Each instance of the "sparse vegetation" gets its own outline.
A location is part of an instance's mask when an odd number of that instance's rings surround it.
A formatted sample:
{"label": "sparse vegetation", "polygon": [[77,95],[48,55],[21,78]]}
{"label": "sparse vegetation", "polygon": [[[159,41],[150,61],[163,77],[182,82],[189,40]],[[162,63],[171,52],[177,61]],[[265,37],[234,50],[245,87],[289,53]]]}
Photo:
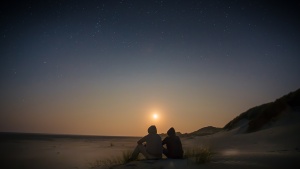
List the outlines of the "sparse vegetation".
{"label": "sparse vegetation", "polygon": [[300,109],[300,89],[297,89],[299,90],[290,93],[278,99],[273,102],[264,104],[250,109],[243,113],[238,116],[225,125],[223,129],[228,130],[230,130],[236,127],[238,127],[238,125],[237,125],[240,120],[245,119],[249,120],[247,131],[248,133],[250,132],[254,132],[259,130],[266,124],[272,121],[272,120],[276,120],[277,117],[286,110],[289,109],[299,111]]}
{"label": "sparse vegetation", "polygon": [[101,160],[98,160],[93,163],[90,163],[90,169],[99,168],[108,169],[113,167],[114,166],[125,164],[129,162],[130,162],[130,158],[132,153],[132,151],[128,150],[127,151],[123,151],[121,155],[119,156],[109,158]]}
{"label": "sparse vegetation", "polygon": [[[209,147],[205,147],[195,146],[197,147],[188,148],[184,150],[184,159],[187,159],[188,163],[193,162],[191,163],[202,164],[207,163],[211,160],[213,153],[212,153],[210,148]],[[98,160],[92,163],[90,163],[90,169],[110,169],[114,167],[115,166],[126,164],[130,162],[131,160],[130,158],[132,154],[132,151],[130,150],[126,150],[128,151],[123,151],[121,155],[119,156],[112,157],[105,159]],[[141,158],[139,155],[138,160],[142,159]]]}
{"label": "sparse vegetation", "polygon": [[210,148],[208,147],[202,147],[198,146],[196,147],[185,149],[184,154],[184,158],[188,160],[188,162],[193,162],[197,164],[203,164],[209,162],[210,162],[213,153],[212,153]]}

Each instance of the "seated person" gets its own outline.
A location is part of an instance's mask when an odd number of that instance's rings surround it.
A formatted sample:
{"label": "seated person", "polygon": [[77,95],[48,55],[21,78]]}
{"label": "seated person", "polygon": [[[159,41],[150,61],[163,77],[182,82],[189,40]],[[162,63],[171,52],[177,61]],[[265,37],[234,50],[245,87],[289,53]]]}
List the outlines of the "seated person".
{"label": "seated person", "polygon": [[[144,155],[146,159],[161,159],[162,157],[162,146],[161,148],[162,143],[161,138],[157,133],[157,131],[156,126],[153,125],[148,128],[148,135],[147,135],[140,139],[137,143],[138,144],[133,153],[130,159],[131,161],[136,159],[137,158],[139,153],[143,154]],[[144,146],[143,143],[146,143]]]}
{"label": "seated person", "polygon": [[167,148],[166,150],[163,146],[163,154],[168,158],[179,159],[183,158],[183,153],[182,144],[180,138],[177,136],[176,135],[175,130],[172,126],[167,132],[168,136],[162,141],[162,145],[165,145],[165,143]]}

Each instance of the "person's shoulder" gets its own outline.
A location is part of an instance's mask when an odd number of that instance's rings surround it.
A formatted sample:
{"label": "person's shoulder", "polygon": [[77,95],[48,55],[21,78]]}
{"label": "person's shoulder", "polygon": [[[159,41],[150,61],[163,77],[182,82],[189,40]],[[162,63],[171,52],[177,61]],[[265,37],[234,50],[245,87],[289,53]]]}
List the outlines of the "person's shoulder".
{"label": "person's shoulder", "polygon": [[178,140],[180,140],[182,139],[178,136],[176,136],[177,141]]}
{"label": "person's shoulder", "polygon": [[175,135],[176,136],[172,136],[168,138],[171,140],[180,140],[180,138],[179,137]]}
{"label": "person's shoulder", "polygon": [[141,139],[146,139],[150,137],[148,133],[147,135],[146,135]]}
{"label": "person's shoulder", "polygon": [[155,136],[160,138],[162,137],[158,134],[155,134]]}
{"label": "person's shoulder", "polygon": [[153,137],[151,138],[156,137],[160,137],[160,135],[152,133],[150,133],[144,137]]}
{"label": "person's shoulder", "polygon": [[151,137],[151,134],[148,134],[143,137],[147,138],[145,137]]}
{"label": "person's shoulder", "polygon": [[164,138],[164,141],[168,142],[171,138],[168,136]]}
{"label": "person's shoulder", "polygon": [[161,136],[157,134],[153,134],[152,138],[154,139],[161,140]]}

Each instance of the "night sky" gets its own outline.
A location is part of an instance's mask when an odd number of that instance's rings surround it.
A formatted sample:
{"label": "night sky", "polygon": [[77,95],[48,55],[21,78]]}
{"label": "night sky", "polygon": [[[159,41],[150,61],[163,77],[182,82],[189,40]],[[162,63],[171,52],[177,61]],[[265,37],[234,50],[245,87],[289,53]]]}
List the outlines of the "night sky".
{"label": "night sky", "polygon": [[[252,107],[272,101],[300,87],[300,1],[288,1],[238,0],[234,1],[212,0],[202,1],[190,0],[129,1],[131,0],[107,1],[96,0],[92,1],[85,0],[61,1],[55,0],[35,1],[0,1],[0,56],[1,60],[0,109],[0,131],[80,134],[111,135],[145,135],[149,125],[154,124],[158,127],[158,133],[165,132],[171,127],[184,133],[194,131],[209,125],[221,127],[241,113]],[[157,119],[150,118],[155,111],[158,115]]]}

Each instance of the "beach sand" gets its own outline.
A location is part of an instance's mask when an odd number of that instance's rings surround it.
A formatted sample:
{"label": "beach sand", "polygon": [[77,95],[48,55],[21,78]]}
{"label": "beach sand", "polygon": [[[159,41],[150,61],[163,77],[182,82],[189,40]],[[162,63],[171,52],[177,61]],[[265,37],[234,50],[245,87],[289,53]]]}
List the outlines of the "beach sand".
{"label": "beach sand", "polygon": [[10,139],[0,140],[0,168],[3,169],[77,169],[88,169],[96,161],[100,159],[111,158],[109,157],[118,156],[123,151],[130,149],[135,146],[137,138],[125,137],[121,138],[107,137],[97,139],[83,138],[51,138],[51,135],[46,137],[50,137],[50,139]]}
{"label": "beach sand", "polygon": [[[155,160],[145,160],[133,161],[123,165],[113,166],[114,169],[169,169],[173,168],[180,169],[192,169],[196,168],[219,169],[225,169],[240,168],[244,169],[261,168],[300,168],[300,113],[296,112],[287,114],[279,120],[267,126],[263,129],[259,131],[251,133],[245,133],[245,124],[230,131],[222,131],[212,135],[202,136],[191,136],[182,138],[183,147],[184,149],[196,147],[209,147],[213,153],[211,161],[204,164],[197,164],[188,159],[176,160],[169,159]],[[133,150],[139,137],[105,137],[97,139],[75,139],[59,138],[40,140],[28,139],[30,140],[0,140],[0,169],[7,169],[87,169],[93,166],[97,169],[102,168],[94,165],[97,160],[111,159],[117,156],[121,156],[123,151]]]}

